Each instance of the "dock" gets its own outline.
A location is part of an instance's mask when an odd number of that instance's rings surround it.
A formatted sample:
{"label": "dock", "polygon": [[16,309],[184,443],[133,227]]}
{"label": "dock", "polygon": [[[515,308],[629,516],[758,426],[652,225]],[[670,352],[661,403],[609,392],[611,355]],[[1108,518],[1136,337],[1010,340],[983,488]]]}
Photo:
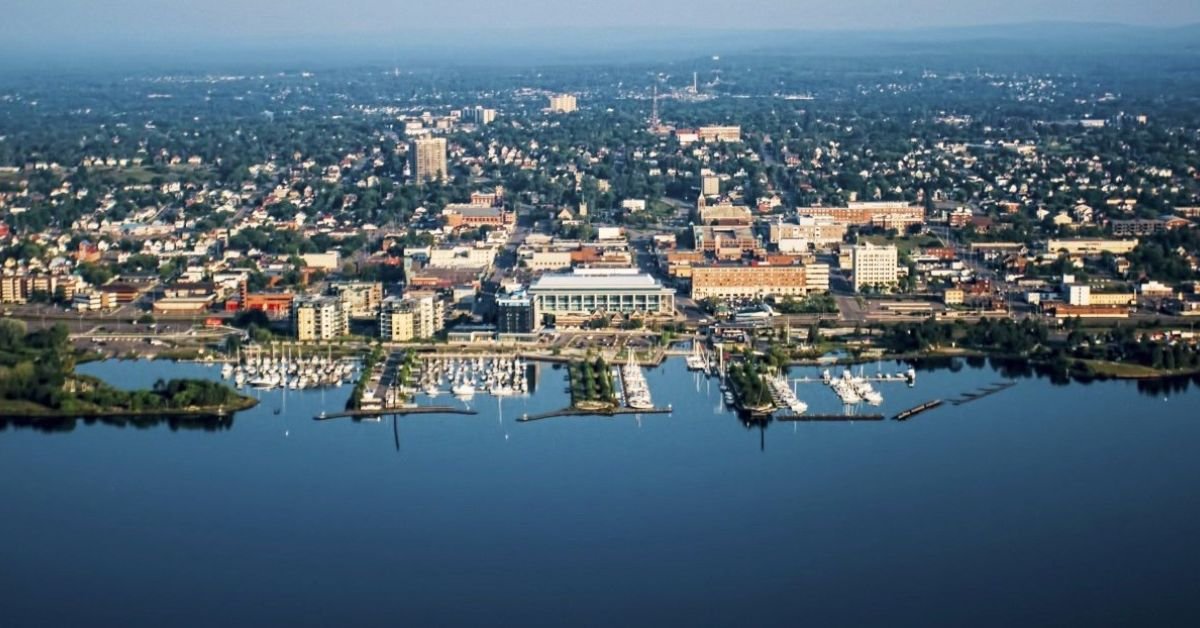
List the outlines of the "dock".
{"label": "dock", "polygon": [[312,418],[317,421],[323,421],[342,418],[365,418],[398,415],[440,414],[477,415],[478,411],[448,406],[411,406],[407,407],[386,408],[367,410],[352,410],[336,413],[319,415]]}
{"label": "dock", "polygon": [[774,417],[776,421],[791,422],[827,422],[850,421],[881,421],[885,419],[884,414],[871,414],[781,414]]}
{"label": "dock", "polygon": [[619,407],[608,410],[593,410],[570,408],[565,408],[560,410],[530,415],[525,414],[515,420],[518,422],[530,422],[553,418],[573,416],[595,416],[610,417],[620,415],[659,414],[669,414],[673,411],[671,405],[664,408],[639,409],[628,407]]}
{"label": "dock", "polygon": [[935,399],[902,411],[896,414],[892,419],[898,421],[904,421],[923,412],[939,407],[943,404],[943,400],[939,399]]}

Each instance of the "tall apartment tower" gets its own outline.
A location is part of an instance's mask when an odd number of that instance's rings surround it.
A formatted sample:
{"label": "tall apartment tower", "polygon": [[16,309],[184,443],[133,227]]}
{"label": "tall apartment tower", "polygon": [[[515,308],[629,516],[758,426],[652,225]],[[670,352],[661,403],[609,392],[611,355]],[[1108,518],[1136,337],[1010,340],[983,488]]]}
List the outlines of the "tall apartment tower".
{"label": "tall apartment tower", "polygon": [[413,171],[415,178],[419,181],[440,181],[447,178],[447,146],[446,139],[441,137],[415,139],[412,148]]}
{"label": "tall apartment tower", "polygon": [[577,104],[576,97],[571,94],[556,94],[549,97],[549,109],[554,112],[561,113],[569,113],[577,111]]}

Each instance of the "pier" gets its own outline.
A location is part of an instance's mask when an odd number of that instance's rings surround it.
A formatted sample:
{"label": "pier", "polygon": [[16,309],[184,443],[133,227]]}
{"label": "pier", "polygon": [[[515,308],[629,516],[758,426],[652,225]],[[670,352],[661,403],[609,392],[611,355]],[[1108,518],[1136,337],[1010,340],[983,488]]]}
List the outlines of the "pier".
{"label": "pier", "polygon": [[776,421],[791,422],[827,422],[850,421],[882,421],[885,417],[881,414],[781,414],[774,417]]}
{"label": "pier", "polygon": [[608,410],[594,410],[588,409],[566,408],[560,410],[530,415],[526,414],[515,420],[519,422],[530,422],[553,418],[575,416],[593,416],[610,417],[620,415],[663,414],[669,414],[673,411],[671,405],[664,408],[658,408],[640,409],[628,407],[618,407]]}
{"label": "pier", "polygon": [[314,416],[313,419],[317,421],[323,421],[341,418],[365,418],[395,415],[440,414],[477,415],[478,411],[448,406],[409,406],[404,407],[364,410],[351,410],[337,413]]}
{"label": "pier", "polygon": [[902,411],[896,414],[892,419],[898,421],[904,421],[923,412],[939,407],[944,403],[941,399],[935,399]]}

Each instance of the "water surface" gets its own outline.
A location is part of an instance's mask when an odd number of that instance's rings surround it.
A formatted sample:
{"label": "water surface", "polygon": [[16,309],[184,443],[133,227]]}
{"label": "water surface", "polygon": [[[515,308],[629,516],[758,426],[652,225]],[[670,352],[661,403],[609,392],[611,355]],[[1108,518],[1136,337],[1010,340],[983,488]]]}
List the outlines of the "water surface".
{"label": "water surface", "polygon": [[[6,625],[432,625],[528,624],[841,625],[1026,625],[1195,624],[1200,617],[1200,543],[1197,539],[1200,407],[1195,389],[1151,394],[1125,381],[1065,386],[1035,378],[969,405],[944,407],[905,422],[785,423],[747,427],[720,407],[720,391],[674,362],[647,372],[656,404],[673,404],[673,415],[551,419],[522,425],[517,416],[566,406],[564,371],[542,366],[534,398],[475,399],[476,416],[416,416],[378,422],[313,421],[314,414],[342,409],[350,390],[260,393],[264,403],[211,432],[161,424],[137,428],[78,422],[71,431],[48,433],[11,426],[0,432],[0,533],[0,596]],[[1006,378],[990,366],[920,371],[916,387],[881,383],[887,415],[934,397],[947,398]],[[218,377],[214,366],[149,362],[104,362],[79,367],[125,387],[149,386],[160,377]],[[800,395],[816,413],[839,410],[831,390],[801,384]]]}

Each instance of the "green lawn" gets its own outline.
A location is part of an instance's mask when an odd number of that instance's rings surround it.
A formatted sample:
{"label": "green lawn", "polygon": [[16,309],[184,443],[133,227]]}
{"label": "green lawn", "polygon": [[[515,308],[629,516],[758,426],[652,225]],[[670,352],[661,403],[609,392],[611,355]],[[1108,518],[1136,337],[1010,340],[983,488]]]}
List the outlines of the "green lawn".
{"label": "green lawn", "polygon": [[872,236],[863,236],[862,239],[874,245],[895,245],[901,255],[908,254],[914,249],[928,247],[936,247],[941,246],[941,242],[937,238],[925,235],[909,236],[900,236],[893,238],[889,238],[885,236],[874,235]]}

